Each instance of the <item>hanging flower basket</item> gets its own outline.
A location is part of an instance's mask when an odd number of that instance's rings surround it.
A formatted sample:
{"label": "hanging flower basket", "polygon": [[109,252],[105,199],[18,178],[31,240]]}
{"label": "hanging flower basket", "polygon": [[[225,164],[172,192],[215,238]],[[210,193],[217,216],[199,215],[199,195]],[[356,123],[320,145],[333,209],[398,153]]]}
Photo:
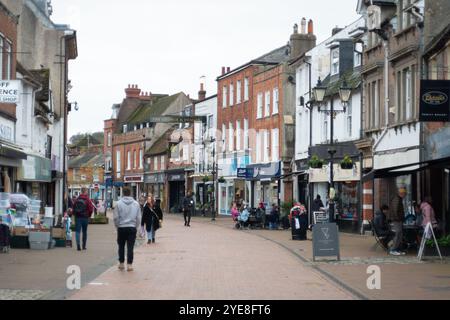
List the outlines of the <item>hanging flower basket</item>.
{"label": "hanging flower basket", "polygon": [[342,169],[346,170],[350,170],[353,169],[354,164],[350,156],[346,155],[343,160],[342,160],[340,164]]}
{"label": "hanging flower basket", "polygon": [[225,183],[226,182],[225,178],[221,177],[218,179],[218,183]]}
{"label": "hanging flower basket", "polygon": [[319,158],[317,155],[313,155],[310,160],[309,163],[309,167],[313,169],[320,169],[322,168],[324,164],[324,160]]}
{"label": "hanging flower basket", "polygon": [[206,176],[202,178],[202,180],[204,183],[209,182],[209,178],[210,177]]}

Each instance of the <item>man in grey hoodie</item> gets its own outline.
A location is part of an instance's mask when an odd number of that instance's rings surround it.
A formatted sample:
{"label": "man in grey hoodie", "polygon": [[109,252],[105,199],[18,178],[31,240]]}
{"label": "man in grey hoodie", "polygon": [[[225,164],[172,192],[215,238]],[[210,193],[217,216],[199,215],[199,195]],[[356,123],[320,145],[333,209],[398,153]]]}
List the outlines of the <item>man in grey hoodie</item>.
{"label": "man in grey hoodie", "polygon": [[139,203],[131,197],[131,189],[127,187],[123,188],[123,198],[118,202],[114,211],[114,222],[118,232],[118,236],[117,240],[119,248],[119,270],[124,270],[125,254],[125,244],[127,247],[127,271],[133,271],[133,267],[132,267],[134,255],[134,247],[136,239],[137,231],[141,224],[141,209]]}

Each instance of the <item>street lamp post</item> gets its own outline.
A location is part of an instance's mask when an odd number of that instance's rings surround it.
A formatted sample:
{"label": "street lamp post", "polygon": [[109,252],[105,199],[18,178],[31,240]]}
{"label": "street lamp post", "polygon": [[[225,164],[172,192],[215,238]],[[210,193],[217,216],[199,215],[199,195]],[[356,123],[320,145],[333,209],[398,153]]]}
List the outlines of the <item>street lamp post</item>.
{"label": "street lamp post", "polygon": [[212,154],[213,160],[212,173],[213,177],[212,192],[212,221],[215,221],[216,211],[215,212],[216,207],[215,205],[216,195],[215,197],[216,189],[215,185],[216,183],[216,177],[217,171],[215,157],[216,150],[215,149],[215,139],[211,137],[210,142],[212,145],[213,143],[213,149]]}
{"label": "street lamp post", "polygon": [[336,153],[336,149],[334,147],[334,118],[336,117],[337,113],[346,112],[346,107],[349,101],[351,94],[351,88],[347,86],[345,78],[339,90],[339,94],[341,102],[343,105],[343,110],[334,110],[334,100],[333,95],[331,95],[330,102],[330,110],[321,110],[320,104],[324,102],[327,89],[327,87],[323,86],[319,77],[317,85],[313,90],[315,102],[319,104],[318,112],[324,112],[330,116],[330,147],[328,150],[330,157],[330,175],[329,196],[329,200],[330,222],[335,222],[335,205],[334,200],[335,196],[334,179],[334,157]]}

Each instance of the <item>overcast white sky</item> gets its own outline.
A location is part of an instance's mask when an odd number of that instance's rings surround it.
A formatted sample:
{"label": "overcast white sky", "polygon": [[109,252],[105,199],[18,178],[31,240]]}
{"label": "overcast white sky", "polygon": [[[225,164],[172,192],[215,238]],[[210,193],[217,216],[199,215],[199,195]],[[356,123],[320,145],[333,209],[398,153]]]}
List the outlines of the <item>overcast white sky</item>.
{"label": "overcast white sky", "polygon": [[70,102],[77,101],[80,109],[70,114],[69,137],[74,133],[103,131],[103,120],[110,118],[112,104],[121,102],[124,97],[124,88],[129,84],[138,84],[144,91],[172,94],[182,91],[196,98],[201,76],[206,76],[207,96],[217,93],[215,78],[221,73],[221,66],[234,68],[287,43],[296,22],[300,25],[302,17],[314,20],[315,31],[319,43],[331,35],[331,29],[337,25],[341,27],[350,24],[358,18],[356,11],[357,0],[220,0],[62,0],[53,0],[53,22],[65,23],[77,30],[79,58],[71,63],[70,76],[74,87],[70,95]]}

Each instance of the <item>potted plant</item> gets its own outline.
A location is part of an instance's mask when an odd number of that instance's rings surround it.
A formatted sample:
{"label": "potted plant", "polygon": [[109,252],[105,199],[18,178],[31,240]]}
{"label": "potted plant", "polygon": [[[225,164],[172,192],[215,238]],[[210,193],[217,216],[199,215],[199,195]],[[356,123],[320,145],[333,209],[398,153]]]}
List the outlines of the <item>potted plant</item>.
{"label": "potted plant", "polygon": [[[442,256],[450,256],[450,235],[449,235],[445,237],[442,237],[439,239],[437,241]],[[424,255],[427,256],[438,256],[437,248],[435,246],[434,241],[435,240],[431,239],[427,241],[426,242],[426,243]]]}
{"label": "potted plant", "polygon": [[353,169],[353,161],[350,157],[349,155],[345,155],[344,159],[342,160],[340,164],[342,169],[346,170]]}
{"label": "potted plant", "polygon": [[226,181],[224,177],[220,177],[218,180],[218,183],[225,183]]}
{"label": "potted plant", "polygon": [[324,160],[319,158],[317,155],[313,155],[309,161],[309,167],[315,169],[321,169],[323,167],[324,161]]}

